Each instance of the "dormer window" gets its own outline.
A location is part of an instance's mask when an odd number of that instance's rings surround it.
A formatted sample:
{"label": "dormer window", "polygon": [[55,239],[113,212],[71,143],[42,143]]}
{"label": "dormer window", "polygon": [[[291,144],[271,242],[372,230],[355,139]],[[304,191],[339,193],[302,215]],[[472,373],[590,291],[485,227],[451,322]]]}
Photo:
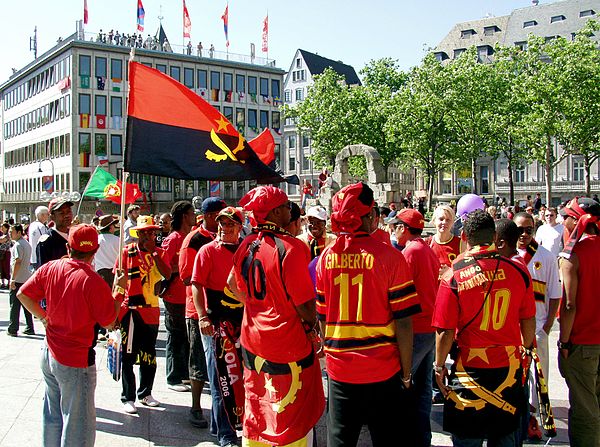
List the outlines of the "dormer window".
{"label": "dormer window", "polygon": [[563,21],[567,18],[563,15],[559,15],[551,17],[550,22],[550,23],[554,23],[562,21]]}
{"label": "dormer window", "polygon": [[491,36],[500,31],[500,29],[495,25],[491,26],[488,26],[484,27],[484,35],[487,36]]}
{"label": "dormer window", "polygon": [[594,10],[590,9],[588,10],[580,11],[579,16],[580,18],[585,17],[593,16],[597,14],[596,13]]}
{"label": "dormer window", "polygon": [[476,34],[475,30],[471,29],[466,29],[468,30],[462,30],[461,33],[461,38],[463,39],[467,39],[475,35]]}
{"label": "dormer window", "polygon": [[537,21],[533,20],[529,21],[524,22],[523,27],[523,28],[534,27],[532,26],[537,26]]}

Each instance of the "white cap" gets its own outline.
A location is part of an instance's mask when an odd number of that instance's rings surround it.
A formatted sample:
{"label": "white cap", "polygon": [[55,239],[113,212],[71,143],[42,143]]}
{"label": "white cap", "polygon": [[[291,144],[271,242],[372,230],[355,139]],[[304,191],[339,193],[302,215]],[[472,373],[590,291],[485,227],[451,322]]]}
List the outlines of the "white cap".
{"label": "white cap", "polygon": [[321,206],[314,206],[310,208],[309,208],[306,214],[307,217],[314,217],[318,219],[323,221],[327,221],[327,212],[325,208]]}

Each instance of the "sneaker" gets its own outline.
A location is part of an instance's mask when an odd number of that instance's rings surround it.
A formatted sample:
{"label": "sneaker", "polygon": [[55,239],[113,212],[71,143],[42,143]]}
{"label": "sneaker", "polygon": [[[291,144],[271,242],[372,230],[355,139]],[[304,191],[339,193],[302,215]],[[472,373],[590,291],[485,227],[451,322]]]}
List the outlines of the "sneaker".
{"label": "sneaker", "polygon": [[528,426],[527,434],[529,442],[530,441],[541,441],[542,439],[542,433],[538,422],[535,416],[531,414]]}
{"label": "sneaker", "polygon": [[128,401],[124,403],[123,407],[123,411],[128,414],[137,414],[137,409],[134,402],[132,401]]}
{"label": "sneaker", "polygon": [[152,407],[156,407],[160,406],[160,402],[155,399],[150,395],[149,395],[145,397],[141,399],[140,398],[140,403],[141,403],[146,406]]}
{"label": "sneaker", "polygon": [[208,422],[204,417],[202,411],[202,410],[195,409],[191,409],[190,412],[188,420],[189,420],[190,424],[194,426],[194,427],[203,428],[207,428],[208,426]]}
{"label": "sneaker", "polygon": [[178,384],[172,385],[168,385],[168,389],[178,392],[187,392],[191,391],[191,387],[182,383]]}
{"label": "sneaker", "polygon": [[221,447],[239,447],[237,443],[233,442],[229,442],[223,446]]}
{"label": "sneaker", "polygon": [[6,334],[11,337],[17,337],[18,335],[17,333],[13,333],[8,331],[6,331]]}
{"label": "sneaker", "polygon": [[23,334],[28,335],[35,335],[35,333],[34,329],[28,329],[24,331]]}

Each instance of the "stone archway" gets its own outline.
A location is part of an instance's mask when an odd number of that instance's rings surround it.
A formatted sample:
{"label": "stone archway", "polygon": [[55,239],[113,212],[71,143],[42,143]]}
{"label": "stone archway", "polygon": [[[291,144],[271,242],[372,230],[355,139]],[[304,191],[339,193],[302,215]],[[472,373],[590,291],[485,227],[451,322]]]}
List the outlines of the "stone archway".
{"label": "stone archway", "polygon": [[350,145],[346,146],[337,154],[335,162],[335,169],[333,175],[333,180],[342,187],[348,184],[350,179],[348,171],[348,159],[353,156],[365,156],[367,167],[367,182],[371,185],[380,184],[386,182],[386,173],[382,163],[381,158],[377,150],[370,146],[359,144],[357,145]]}

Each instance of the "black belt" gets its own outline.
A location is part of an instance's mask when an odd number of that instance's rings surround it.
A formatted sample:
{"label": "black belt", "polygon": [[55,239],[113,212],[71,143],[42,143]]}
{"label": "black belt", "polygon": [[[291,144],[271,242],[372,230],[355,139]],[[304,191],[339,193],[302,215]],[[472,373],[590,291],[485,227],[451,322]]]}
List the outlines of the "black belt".
{"label": "black belt", "polygon": [[[265,360],[260,371],[272,375],[280,375],[291,374],[291,370],[288,363],[277,363]],[[242,347],[242,355],[245,367],[251,370],[256,370],[255,365],[256,354],[251,353]],[[310,367],[314,362],[314,352],[312,349],[308,356],[296,362],[298,366],[304,369]]]}

